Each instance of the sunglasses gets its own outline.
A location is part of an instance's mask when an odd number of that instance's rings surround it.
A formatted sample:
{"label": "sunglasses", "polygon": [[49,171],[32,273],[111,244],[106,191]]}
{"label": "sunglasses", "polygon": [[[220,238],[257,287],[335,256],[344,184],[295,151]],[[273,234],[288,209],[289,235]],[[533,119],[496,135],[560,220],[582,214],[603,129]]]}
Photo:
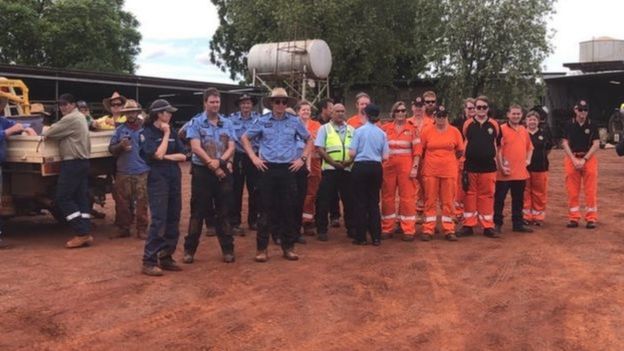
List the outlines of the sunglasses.
{"label": "sunglasses", "polygon": [[406,111],[406,109],[397,109],[393,112],[398,113],[405,113]]}
{"label": "sunglasses", "polygon": [[488,105],[479,105],[475,107],[477,108],[475,109],[480,110],[486,110],[488,109]]}
{"label": "sunglasses", "polygon": [[273,102],[274,104],[279,105],[287,105],[288,100],[286,99],[274,99]]}
{"label": "sunglasses", "polygon": [[577,111],[582,112],[587,112],[588,110],[588,108],[577,108]]}
{"label": "sunglasses", "polygon": [[425,103],[428,104],[435,104],[436,102],[436,100],[425,100]]}
{"label": "sunglasses", "polygon": [[124,105],[120,103],[114,103],[109,106],[114,107],[121,107]]}

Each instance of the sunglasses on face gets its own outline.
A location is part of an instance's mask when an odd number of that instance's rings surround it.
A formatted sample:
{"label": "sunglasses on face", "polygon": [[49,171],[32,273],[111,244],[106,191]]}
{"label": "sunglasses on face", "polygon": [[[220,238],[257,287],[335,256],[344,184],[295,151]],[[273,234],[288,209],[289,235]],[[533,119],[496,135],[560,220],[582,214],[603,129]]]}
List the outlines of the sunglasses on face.
{"label": "sunglasses on face", "polygon": [[479,110],[487,110],[488,108],[488,106],[486,105],[480,105],[476,106],[476,109]]}
{"label": "sunglasses on face", "polygon": [[577,108],[577,111],[582,112],[587,112],[588,110],[588,108]]}
{"label": "sunglasses on face", "polygon": [[436,102],[436,100],[425,100],[425,103],[428,104],[435,104]]}
{"label": "sunglasses on face", "polygon": [[287,105],[287,100],[285,99],[275,99],[273,100],[274,104],[279,105]]}
{"label": "sunglasses on face", "polygon": [[405,113],[406,111],[406,109],[397,109],[396,108],[395,113]]}

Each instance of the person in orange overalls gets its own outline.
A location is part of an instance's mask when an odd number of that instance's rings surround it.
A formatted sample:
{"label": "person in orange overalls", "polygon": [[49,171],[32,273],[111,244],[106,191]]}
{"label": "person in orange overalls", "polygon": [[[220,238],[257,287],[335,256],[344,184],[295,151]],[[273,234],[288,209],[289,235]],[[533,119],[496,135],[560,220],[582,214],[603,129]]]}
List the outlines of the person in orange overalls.
{"label": "person in orange overalls", "polygon": [[[424,99],[418,95],[412,102],[412,110],[413,116],[407,120],[416,128],[418,141],[423,130],[434,124],[434,119],[426,115]],[[420,172],[417,176],[415,184],[415,197],[417,212],[418,215],[422,215],[424,208],[424,183]],[[435,93],[433,98],[430,94],[428,98],[429,106],[433,100],[435,105]],[[422,219],[420,220],[416,219],[418,223],[422,223]]]}
{"label": "person in orange overalls", "polygon": [[549,163],[548,156],[553,146],[550,134],[545,130],[539,127],[540,114],[535,111],[530,111],[525,118],[526,122],[527,130],[530,136],[534,149],[530,165],[526,168],[529,172],[529,177],[527,180],[524,195],[524,202],[523,217],[525,224],[541,226],[545,218],[545,213],[547,198],[547,188]]}
{"label": "person in orange overalls", "polygon": [[497,152],[496,140],[500,129],[496,121],[488,117],[489,101],[486,96],[479,96],[475,100],[476,116],[464,123],[463,134],[465,138],[465,161],[464,166],[467,172],[469,185],[464,200],[464,213],[463,226],[459,236],[468,236],[473,235],[473,228],[480,222],[483,227],[483,234],[488,237],[493,238],[501,237],[494,230],[493,214],[494,210],[494,196],[497,166],[495,159]]}
{"label": "person in orange overalls", "polygon": [[504,203],[508,192],[511,191],[512,218],[512,232],[530,233],[534,231],[525,226],[522,213],[525,185],[529,175],[527,169],[532,157],[533,148],[529,134],[521,123],[523,112],[521,106],[513,104],[508,108],[507,115],[508,121],[500,126],[500,132],[497,140],[498,150],[497,159],[499,164],[497,175],[494,198],[494,214],[495,230],[498,234],[502,233]]}
{"label": "person in orange overalls", "polygon": [[599,148],[599,138],[597,126],[587,118],[589,105],[586,100],[579,100],[574,107],[575,118],[565,124],[562,143],[566,156],[564,162],[566,176],[565,180],[568,197],[569,213],[568,229],[578,227],[581,216],[580,209],[580,198],[581,185],[583,186],[585,194],[586,211],[585,216],[586,228],[591,229],[596,228],[597,214],[597,190],[598,162],[595,154]]}
{"label": "person in orange overalls", "polygon": [[363,116],[363,112],[366,107],[371,103],[371,99],[369,95],[365,92],[361,92],[356,94],[355,101],[355,105],[357,112],[356,114],[352,116],[347,120],[347,124],[351,126],[356,129],[364,125],[366,121]]}
{"label": "person in orange overalls", "polygon": [[425,184],[425,219],[421,240],[428,241],[433,237],[437,220],[438,203],[442,209],[442,228],[446,239],[450,241],[458,241],[455,232],[455,225],[453,220],[454,210],[454,200],[458,163],[458,159],[463,155],[464,143],[462,136],[458,129],[450,125],[448,121],[448,114],[443,106],[439,106],[434,113],[435,119],[435,126],[424,130],[420,136],[421,142],[418,146],[415,166],[418,167],[418,162],[423,155],[423,162],[422,173]]}
{"label": "person in orange overalls", "polygon": [[[315,150],[306,161],[306,165],[309,171],[307,178],[307,186],[303,208],[302,217],[303,235],[315,236],[315,224],[314,220],[315,216],[315,210],[316,196],[319,186],[321,178],[321,157]],[[299,102],[296,109],[301,121],[311,135],[312,140],[315,140],[321,124],[317,121],[311,119],[311,104],[306,100]]]}
{"label": "person in orange overalls", "polygon": [[[398,218],[404,241],[413,241],[415,235],[416,213],[415,180],[417,173],[417,168],[413,168],[415,155],[418,143],[415,126],[407,122],[406,114],[407,110],[404,101],[398,101],[392,106],[391,115],[393,121],[382,126],[382,130],[387,134],[390,153],[388,160],[383,162],[382,202],[382,239],[389,239],[394,233],[397,220]],[[396,196],[397,188],[399,195],[399,212],[397,217],[396,204]]]}
{"label": "person in orange overalls", "polygon": [[[458,166],[458,172],[456,192],[455,199],[455,216],[457,221],[460,223],[463,217],[464,208],[463,203],[465,195],[462,184],[462,178],[464,167],[464,163],[465,159],[463,157],[459,159]],[[457,128],[461,132],[463,132],[463,126],[467,120],[473,119],[476,114],[475,103],[475,99],[471,98],[464,99],[464,111],[463,116],[455,119],[452,123],[453,126]]]}

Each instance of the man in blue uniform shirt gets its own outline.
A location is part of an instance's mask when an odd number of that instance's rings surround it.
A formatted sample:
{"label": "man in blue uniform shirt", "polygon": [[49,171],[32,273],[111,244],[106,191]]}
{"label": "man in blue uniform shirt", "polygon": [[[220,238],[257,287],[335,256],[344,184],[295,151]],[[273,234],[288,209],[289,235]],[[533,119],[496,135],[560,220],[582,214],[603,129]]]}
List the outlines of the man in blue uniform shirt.
{"label": "man in blue uniform shirt", "polygon": [[[244,93],[238,100],[239,111],[232,114],[229,118],[232,122],[234,131],[237,139],[233,167],[234,195],[234,206],[230,218],[234,235],[245,235],[244,231],[240,226],[242,221],[241,217],[243,189],[246,185],[248,196],[247,224],[249,229],[253,230],[257,229],[258,208],[257,193],[257,181],[259,177],[259,172],[245,152],[239,139],[260,116],[258,112],[252,110],[256,102],[256,98]],[[256,141],[252,139],[252,146],[255,152],[259,149]]]}
{"label": "man in blue uniform shirt", "polygon": [[233,199],[232,195],[233,187],[232,174],[232,159],[235,148],[235,137],[231,121],[219,115],[220,103],[220,92],[215,88],[207,88],[203,95],[204,112],[193,118],[193,122],[189,125],[186,135],[190,142],[193,154],[192,159],[191,210],[188,233],[185,238],[183,262],[189,264],[194,261],[194,256],[198,246],[202,228],[205,219],[209,212],[214,200],[216,219],[215,227],[221,248],[224,262],[230,263],[235,261],[233,240],[229,217]]}
{"label": "man in blue uniform shirt", "polygon": [[[289,96],[283,88],[274,88],[269,96],[263,100],[263,105],[273,111],[264,115],[246,131],[241,138],[242,144],[251,161],[262,172],[258,186],[262,208],[258,226],[256,262],[266,262],[268,258],[267,248],[269,240],[269,230],[275,229],[280,239],[284,258],[291,260],[297,260],[298,256],[293,250],[295,241],[297,237],[295,218],[295,195],[297,191],[295,173],[304,166],[313,146],[311,142],[309,133],[298,118],[285,112],[287,107],[292,107],[297,100]],[[297,152],[297,141],[299,137],[307,143],[302,156],[298,157]],[[258,137],[259,155],[256,155],[250,140]]]}

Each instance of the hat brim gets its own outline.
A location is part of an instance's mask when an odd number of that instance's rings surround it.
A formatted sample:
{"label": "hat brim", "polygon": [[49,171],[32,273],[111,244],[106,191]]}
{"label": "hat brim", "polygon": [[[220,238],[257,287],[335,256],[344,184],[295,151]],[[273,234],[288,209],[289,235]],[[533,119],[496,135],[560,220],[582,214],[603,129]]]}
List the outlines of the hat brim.
{"label": "hat brim", "polygon": [[120,100],[123,105],[125,105],[127,98],[123,96],[120,95],[119,97],[115,97],[113,98],[111,97],[103,99],[103,103],[102,101],[104,107],[107,111],[111,112],[110,107],[111,101],[116,100]]}
{"label": "hat brim", "polygon": [[263,107],[271,110],[273,108],[272,104],[272,100],[275,99],[287,99],[287,107],[293,107],[297,104],[297,99],[293,97],[264,97],[262,101]]}
{"label": "hat brim", "polygon": [[161,112],[166,111],[172,113],[173,113],[179,110],[178,109],[172,106],[166,106],[164,107],[151,110],[151,112]]}
{"label": "hat brim", "polygon": [[237,99],[236,102],[236,106],[238,106],[242,101],[246,101],[247,100],[251,101],[253,105],[256,105],[258,101],[257,102],[257,98],[253,97],[251,97],[247,96],[247,97]]}
{"label": "hat brim", "polygon": [[142,110],[142,109],[137,107],[137,108],[122,109],[120,112],[124,113],[131,112],[141,112]]}

